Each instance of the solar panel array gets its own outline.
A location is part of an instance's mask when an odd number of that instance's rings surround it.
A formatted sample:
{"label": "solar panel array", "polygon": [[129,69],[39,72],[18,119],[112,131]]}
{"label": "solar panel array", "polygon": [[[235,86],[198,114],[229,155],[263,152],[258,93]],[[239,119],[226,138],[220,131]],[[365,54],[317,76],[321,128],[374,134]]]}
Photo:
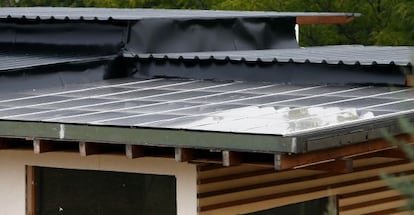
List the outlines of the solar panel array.
{"label": "solar panel array", "polygon": [[116,126],[164,128],[243,133],[282,135],[291,135],[312,130],[409,113],[413,112],[414,102],[414,90],[410,88],[394,87],[352,86],[302,86],[230,81],[232,82],[219,82],[200,80],[176,79],[152,79],[148,80],[130,79],[115,79],[106,81],[81,85],[71,86],[64,89],[44,89],[0,95],[0,120],[34,121]]}

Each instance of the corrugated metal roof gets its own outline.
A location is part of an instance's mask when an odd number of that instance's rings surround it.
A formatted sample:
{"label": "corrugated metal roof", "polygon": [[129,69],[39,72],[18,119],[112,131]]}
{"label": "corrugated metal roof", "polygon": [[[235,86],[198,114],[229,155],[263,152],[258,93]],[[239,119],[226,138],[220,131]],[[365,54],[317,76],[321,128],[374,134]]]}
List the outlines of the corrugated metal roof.
{"label": "corrugated metal roof", "polygon": [[50,55],[28,54],[16,53],[0,52],[0,72],[17,70],[29,68],[33,68],[42,66],[51,65],[70,63],[82,63],[99,61],[112,58],[115,56],[108,56],[86,55]]}
{"label": "corrugated metal roof", "polygon": [[291,63],[335,64],[356,65],[383,65],[394,64],[400,66],[412,66],[413,62],[413,54],[414,47],[402,46],[387,46],[383,47],[373,46],[354,46],[344,45],[342,46],[330,46],[289,49],[260,50],[238,51],[203,52],[181,53],[147,54],[139,54],[126,51],[124,54],[125,57],[136,57],[144,59],[187,60],[206,60],[229,61],[260,62]]}
{"label": "corrugated metal roof", "polygon": [[160,18],[180,18],[184,19],[189,18],[200,18],[204,19],[213,18],[215,19],[220,18],[247,17],[279,17],[318,16],[322,17],[337,16],[344,16],[349,17],[360,16],[360,14],[354,13],[327,13],[305,12],[263,12],[241,11],[224,11],[202,10],[185,10],[163,9],[121,9],[99,8],[75,8],[53,7],[32,7],[28,8],[22,7],[18,8],[8,7],[4,8],[0,8],[0,19],[14,18],[19,19],[32,19],[49,20],[49,19],[64,20],[136,20]]}

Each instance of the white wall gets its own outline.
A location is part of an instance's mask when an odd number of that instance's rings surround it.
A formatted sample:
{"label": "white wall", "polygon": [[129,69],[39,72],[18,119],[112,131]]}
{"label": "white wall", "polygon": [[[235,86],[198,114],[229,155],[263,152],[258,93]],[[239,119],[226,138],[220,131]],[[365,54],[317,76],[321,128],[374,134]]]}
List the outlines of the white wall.
{"label": "white wall", "polygon": [[124,156],[120,155],[93,155],[86,157],[81,157],[78,153],[70,152],[50,152],[37,155],[30,150],[0,150],[0,215],[22,215],[26,214],[26,174],[25,165],[63,168],[101,170],[143,173],[152,174],[175,175],[177,180],[177,215],[193,215],[197,214],[197,193],[196,166],[191,164],[174,162],[174,159],[160,158],[151,158],[147,157],[134,159],[128,159]]}

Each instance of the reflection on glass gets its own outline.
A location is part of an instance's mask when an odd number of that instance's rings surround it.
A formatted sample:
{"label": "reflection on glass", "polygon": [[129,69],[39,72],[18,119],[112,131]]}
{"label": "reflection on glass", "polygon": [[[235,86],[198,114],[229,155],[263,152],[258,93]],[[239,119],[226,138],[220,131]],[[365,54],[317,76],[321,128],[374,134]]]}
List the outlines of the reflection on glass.
{"label": "reflection on glass", "polygon": [[359,110],[355,108],[321,107],[293,108],[289,107],[266,107],[251,106],[222,111],[211,115],[194,117],[190,119],[173,121],[165,124],[157,124],[160,126],[168,126],[178,128],[202,130],[210,130],[228,132],[262,133],[284,135],[294,132],[298,132],[310,129],[335,125],[351,121],[374,118],[375,114],[371,111]]}
{"label": "reflection on glass", "polygon": [[[289,125],[285,133],[302,131],[303,130],[321,127],[327,126],[363,119],[368,119],[374,117],[374,113],[370,111],[361,111],[355,108],[349,108],[343,109],[336,107],[314,107],[310,108],[302,108],[301,116],[297,116],[300,114],[295,114],[296,110],[288,111],[289,115],[288,120]],[[298,119],[294,120],[295,117],[299,117]]]}

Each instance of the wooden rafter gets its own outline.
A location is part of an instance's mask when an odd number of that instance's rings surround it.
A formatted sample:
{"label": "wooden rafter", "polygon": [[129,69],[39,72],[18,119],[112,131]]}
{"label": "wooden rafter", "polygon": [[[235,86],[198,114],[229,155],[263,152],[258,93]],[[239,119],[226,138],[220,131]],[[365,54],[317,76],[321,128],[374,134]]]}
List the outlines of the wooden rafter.
{"label": "wooden rafter", "polygon": [[187,162],[193,160],[196,156],[195,157],[195,153],[192,149],[182,148],[175,148],[175,160],[178,162]]}
{"label": "wooden rafter", "polygon": [[[220,164],[225,167],[246,164],[254,166],[273,167],[277,170],[285,170],[303,168],[335,173],[347,173],[352,171],[352,164],[354,159],[377,157],[398,158],[396,159],[408,160],[404,152],[384,139],[375,140],[329,149],[322,150],[300,154],[271,154],[247,152],[206,150],[197,149],[162,147],[122,144],[82,142],[77,143],[73,142],[61,142],[57,140],[32,139],[33,152],[37,154],[51,151],[66,150],[79,150],[81,156],[86,156],[94,154],[111,153],[122,153],[131,159],[145,156],[174,158],[178,162],[186,162],[212,164]],[[30,141],[16,138],[0,138],[0,149],[5,149],[13,147],[26,147],[30,146]],[[400,135],[395,138],[411,143],[412,139],[407,135]]]}
{"label": "wooden rafter", "polygon": [[126,144],[125,146],[125,150],[126,156],[130,159],[138,158],[141,157],[145,156],[144,152],[144,148],[143,147],[138,145],[134,145]]}
{"label": "wooden rafter", "polygon": [[356,17],[350,16],[298,16],[296,19],[296,23],[301,25],[320,24],[342,24],[347,23],[353,20]]}
{"label": "wooden rafter", "polygon": [[46,140],[34,139],[33,142],[33,149],[35,154],[37,154],[54,151],[56,150],[56,143],[55,143],[52,141]]}
{"label": "wooden rafter", "polygon": [[224,166],[231,166],[238,165],[242,163],[242,157],[241,153],[230,151],[222,151],[223,165]]}
{"label": "wooden rafter", "polygon": [[101,144],[97,143],[83,142],[79,142],[79,151],[81,156],[88,156],[90,155],[102,153],[102,148]]}
{"label": "wooden rafter", "polygon": [[356,158],[368,158],[377,157],[392,158],[407,159],[407,157],[406,153],[402,150],[398,148],[393,148],[393,149],[378,151],[380,152],[371,153],[358,156],[353,156]]}
{"label": "wooden rafter", "polygon": [[412,74],[408,74],[410,75],[406,75],[406,86],[411,87],[413,87],[414,85],[414,75]]}
{"label": "wooden rafter", "polygon": [[305,167],[305,169],[315,170],[328,171],[326,172],[341,173],[339,174],[345,173],[349,173],[353,171],[353,160],[351,159],[335,159],[335,160],[323,163],[316,165]]}
{"label": "wooden rafter", "polygon": [[[319,164],[323,162],[335,160],[335,159],[348,158],[374,153],[378,153],[384,151],[397,148],[394,144],[392,146],[390,142],[384,139],[378,139],[361,143],[353,144],[341,147],[330,149],[322,150],[311,152],[305,154],[293,155],[289,155],[281,154],[275,155],[275,170],[283,170],[306,166],[314,164]],[[404,141],[408,143],[412,143],[412,138],[408,135],[398,135],[395,139]]]}

